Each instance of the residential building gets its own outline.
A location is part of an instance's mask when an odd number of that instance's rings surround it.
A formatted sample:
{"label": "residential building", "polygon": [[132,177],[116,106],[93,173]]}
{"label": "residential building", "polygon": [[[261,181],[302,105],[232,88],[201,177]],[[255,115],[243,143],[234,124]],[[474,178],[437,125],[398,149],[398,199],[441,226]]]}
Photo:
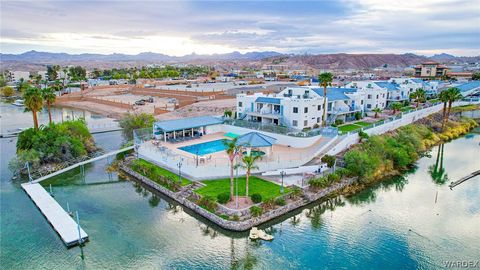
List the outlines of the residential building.
{"label": "residential building", "polygon": [[348,88],[354,88],[358,89],[359,93],[364,93],[364,111],[370,111],[376,108],[384,109],[387,104],[387,96],[388,92],[386,88],[381,87],[373,81],[354,81],[356,82],[351,82],[345,85]]}
{"label": "residential building", "polygon": [[21,80],[22,79],[26,81],[30,79],[29,76],[30,76],[30,72],[26,71],[13,71],[12,73],[11,71],[11,76],[10,78],[12,82],[17,82]]}
{"label": "residential building", "polygon": [[[283,125],[295,129],[313,128],[321,124],[324,107],[324,103],[323,88],[315,87],[289,87],[274,95],[268,95],[261,93],[256,93],[252,95],[242,94],[237,94],[237,118],[265,124]],[[327,121],[331,123],[338,119],[345,121],[353,119],[356,112],[363,112],[364,100],[364,94],[359,92],[353,88],[333,88],[331,87],[327,89]]]}
{"label": "residential building", "polygon": [[452,86],[458,88],[463,96],[465,97],[470,96],[476,96],[480,95],[480,81],[470,81],[470,82],[459,84]]}
{"label": "residential building", "polygon": [[439,79],[446,75],[447,70],[448,70],[447,66],[442,65],[437,62],[433,61],[426,61],[415,67],[414,66],[415,72],[415,77],[422,78],[426,78],[428,79],[435,78]]}

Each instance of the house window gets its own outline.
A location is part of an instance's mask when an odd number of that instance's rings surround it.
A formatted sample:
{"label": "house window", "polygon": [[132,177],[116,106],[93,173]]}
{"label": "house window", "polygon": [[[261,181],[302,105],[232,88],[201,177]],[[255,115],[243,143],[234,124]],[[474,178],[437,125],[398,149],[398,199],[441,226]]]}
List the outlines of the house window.
{"label": "house window", "polygon": [[317,108],[318,111],[320,111],[322,107],[322,105],[318,105]]}
{"label": "house window", "polygon": [[304,120],[304,126],[308,126],[308,120]]}
{"label": "house window", "polygon": [[361,100],[361,105],[365,104],[364,103],[364,100]]}
{"label": "house window", "polygon": [[298,107],[293,107],[293,113],[298,113]]}
{"label": "house window", "polygon": [[367,104],[367,108],[370,109],[371,108],[371,104]]}
{"label": "house window", "polygon": [[369,99],[373,98],[372,97],[370,94],[366,97]]}
{"label": "house window", "polygon": [[308,113],[308,107],[304,107],[304,113]]}
{"label": "house window", "polygon": [[240,101],[238,104],[239,107],[242,107],[243,105],[242,101],[241,103]]}
{"label": "house window", "polygon": [[380,98],[379,97],[379,95],[376,95],[376,99]]}
{"label": "house window", "polygon": [[298,126],[298,124],[297,120],[293,120],[292,122],[292,126]]}
{"label": "house window", "polygon": [[318,117],[317,118],[316,122],[319,123],[320,123],[321,119],[322,118]]}

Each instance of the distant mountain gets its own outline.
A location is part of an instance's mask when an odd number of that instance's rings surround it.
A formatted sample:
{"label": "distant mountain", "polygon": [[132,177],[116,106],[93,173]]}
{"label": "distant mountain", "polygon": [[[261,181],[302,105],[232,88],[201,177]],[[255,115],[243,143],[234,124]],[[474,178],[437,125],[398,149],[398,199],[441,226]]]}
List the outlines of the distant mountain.
{"label": "distant mountain", "polygon": [[192,54],[179,57],[150,52],[143,52],[135,55],[121,54],[116,53],[104,55],[105,54],[76,54],[58,53],[40,52],[32,50],[21,54],[0,54],[1,61],[19,61],[33,63],[47,63],[64,62],[99,61],[137,61],[166,62],[180,62],[192,60],[208,59],[211,60],[231,60],[235,59],[244,60],[257,60],[269,57],[281,55],[280,53],[270,51],[262,52],[250,52],[243,54],[239,52],[235,52],[223,54],[203,55]]}
{"label": "distant mountain", "polygon": [[237,51],[223,54],[202,55],[193,53],[185,56],[171,56],[159,53],[149,52],[143,52],[135,55],[121,54],[91,54],[87,53],[81,54],[54,53],[33,51],[29,51],[21,54],[0,54],[0,59],[2,63],[2,69],[35,71],[36,70],[45,70],[46,65],[52,64],[67,65],[81,65],[89,69],[98,68],[103,69],[117,67],[137,67],[150,64],[175,64],[173,63],[216,65],[227,70],[240,67],[249,67],[260,68],[266,64],[284,64],[293,69],[328,69],[335,70],[358,69],[369,69],[386,67],[399,69],[418,64],[426,60],[432,60],[443,63],[469,63],[480,62],[480,56],[470,57],[458,57],[444,53],[428,57],[411,53],[401,54],[348,54],[344,53],[332,54],[304,55],[284,54],[272,51],[241,53]]}
{"label": "distant mountain", "polygon": [[440,53],[442,54],[436,54],[430,57],[429,58],[429,59],[440,62],[449,61],[455,60],[457,58],[453,55],[445,53]]}

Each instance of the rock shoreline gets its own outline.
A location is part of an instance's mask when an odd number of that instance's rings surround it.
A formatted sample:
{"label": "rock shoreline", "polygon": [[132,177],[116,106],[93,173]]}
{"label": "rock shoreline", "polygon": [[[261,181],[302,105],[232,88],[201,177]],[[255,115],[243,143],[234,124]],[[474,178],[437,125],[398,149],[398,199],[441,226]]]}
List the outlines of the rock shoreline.
{"label": "rock shoreline", "polygon": [[325,197],[350,185],[356,181],[354,178],[345,179],[329,187],[314,193],[308,192],[304,192],[303,198],[272,210],[264,213],[258,217],[252,217],[248,219],[239,221],[227,220],[199,206],[188,199],[189,192],[183,189],[178,192],[174,192],[156,183],[150,179],[134,171],[124,164],[119,167],[122,171],[138,180],[144,184],[158,191],[198,214],[224,229],[232,231],[242,232],[272,220],[292,211],[305,206],[313,202]]}

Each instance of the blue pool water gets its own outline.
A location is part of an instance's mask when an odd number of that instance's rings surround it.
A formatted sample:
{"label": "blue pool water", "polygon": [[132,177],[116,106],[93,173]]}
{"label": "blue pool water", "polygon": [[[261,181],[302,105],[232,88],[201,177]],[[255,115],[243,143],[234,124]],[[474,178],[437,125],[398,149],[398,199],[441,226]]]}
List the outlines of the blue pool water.
{"label": "blue pool water", "polygon": [[225,146],[223,142],[226,139],[218,139],[220,140],[216,140],[203,143],[180,147],[178,149],[197,155],[205,155],[225,150]]}

